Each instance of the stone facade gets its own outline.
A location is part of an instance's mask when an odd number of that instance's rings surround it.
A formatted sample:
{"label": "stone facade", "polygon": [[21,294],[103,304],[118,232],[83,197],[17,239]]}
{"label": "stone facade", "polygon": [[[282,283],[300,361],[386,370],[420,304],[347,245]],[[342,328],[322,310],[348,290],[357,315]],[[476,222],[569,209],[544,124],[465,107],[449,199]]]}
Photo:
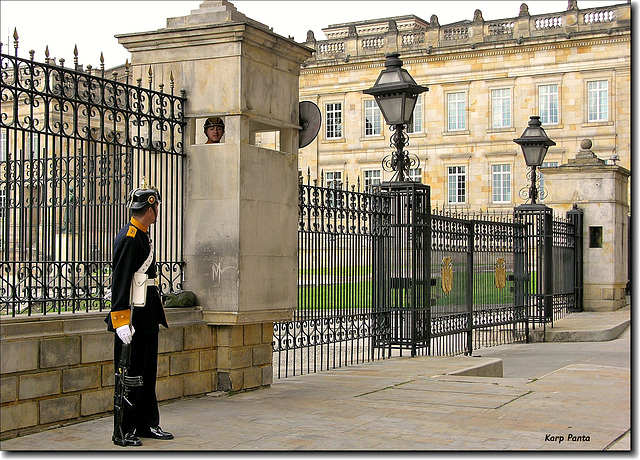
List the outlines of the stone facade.
{"label": "stone facade", "polygon": [[556,168],[547,168],[546,176],[548,181],[554,184],[546,200],[547,204],[555,209],[569,210],[572,203],[584,211],[583,234],[583,288],[583,308],[587,311],[607,311],[616,310],[627,305],[626,297],[627,273],[629,245],[628,236],[628,218],[629,212],[627,191],[629,186],[630,171],[625,168],[599,159],[591,149],[595,147],[590,139],[584,139],[577,155],[566,164]]}
{"label": "stone facade", "polygon": [[[361,92],[373,85],[384,65],[384,53],[399,52],[406,68],[418,84],[429,87],[414,117],[416,124],[407,151],[419,157],[421,170],[415,177],[431,187],[433,204],[441,206],[457,206],[473,210],[508,210],[523,202],[518,192],[527,185],[526,168],[520,148],[512,141],[523,133],[531,115],[539,115],[550,99],[544,92],[551,91],[557,100],[558,116],[550,122],[543,120],[543,127],[557,145],[549,150],[545,162],[555,165],[565,164],[585,137],[592,138],[596,155],[606,160],[616,153],[621,167],[630,168],[631,13],[629,4],[580,10],[571,1],[566,11],[530,17],[526,4],[503,20],[484,21],[479,10],[468,20],[441,26],[435,14],[428,22],[414,15],[336,25],[323,29],[328,40],[316,40],[311,30],[305,43],[315,48],[315,55],[303,64],[300,80],[301,99],[315,102],[322,111],[323,125],[316,141],[300,151],[299,173],[331,181],[369,184],[372,176],[387,181],[393,173],[382,171],[381,160],[391,153],[390,134],[382,119],[382,131],[366,132],[370,116],[365,106],[372,98]],[[462,199],[450,200],[453,190],[449,167],[460,167],[465,183]],[[601,97],[608,97],[605,109],[598,116],[588,112],[589,93],[595,94],[597,85],[602,85]],[[329,104],[340,104],[342,134],[334,137],[327,129],[328,110],[337,107]],[[461,118],[452,118],[454,105],[461,110]],[[426,7],[416,3],[417,12]]]}

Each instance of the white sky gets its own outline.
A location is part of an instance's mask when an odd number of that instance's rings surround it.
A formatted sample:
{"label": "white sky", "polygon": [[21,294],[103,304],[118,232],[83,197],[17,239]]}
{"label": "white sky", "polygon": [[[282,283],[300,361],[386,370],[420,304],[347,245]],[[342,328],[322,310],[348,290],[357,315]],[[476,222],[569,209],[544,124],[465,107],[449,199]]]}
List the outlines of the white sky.
{"label": "white sky", "polygon": [[[110,68],[123,63],[130,55],[117,41],[113,35],[156,30],[166,27],[166,18],[187,15],[201,4],[202,0],[160,1],[47,1],[1,0],[0,5],[0,39],[3,53],[14,53],[13,30],[17,28],[19,39],[19,56],[27,58],[30,48],[36,51],[35,60],[44,61],[45,46],[49,45],[50,57],[64,58],[69,64],[73,62],[73,49],[77,44],[80,64],[99,66],[100,51],[104,53],[106,67]],[[313,30],[317,40],[325,39],[322,29],[332,24],[411,14],[428,21],[432,14],[436,14],[441,25],[464,20],[472,20],[475,9],[480,8],[485,20],[517,17],[522,0],[476,1],[451,0],[447,1],[424,0],[404,1],[393,0],[345,1],[336,0],[314,1],[271,1],[237,0],[232,2],[241,13],[273,28],[274,32],[286,37],[292,35],[297,42],[304,42],[308,30]],[[526,0],[531,15],[566,11],[567,0]],[[625,0],[578,0],[579,9],[625,3]]]}

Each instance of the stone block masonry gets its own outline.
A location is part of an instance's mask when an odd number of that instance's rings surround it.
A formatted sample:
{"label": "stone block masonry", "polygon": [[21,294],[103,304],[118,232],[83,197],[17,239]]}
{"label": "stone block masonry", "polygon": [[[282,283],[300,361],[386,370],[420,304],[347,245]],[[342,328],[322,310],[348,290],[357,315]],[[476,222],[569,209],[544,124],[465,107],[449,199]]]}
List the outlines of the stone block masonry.
{"label": "stone block masonry", "polygon": [[272,358],[273,322],[238,325],[224,325],[216,326],[218,358],[217,364],[218,374],[217,389],[224,391],[237,391],[248,390],[268,386],[272,383]]}
{"label": "stone block masonry", "polygon": [[[113,409],[114,376],[113,349],[114,334],[105,330],[104,313],[90,313],[86,315],[65,315],[46,317],[1,318],[0,327],[1,376],[0,383],[0,438],[5,439],[40,430],[56,425],[71,423],[99,416],[109,415]],[[218,340],[219,327],[205,324],[200,308],[166,309],[170,329],[160,328],[157,391],[159,402],[204,394],[217,390]],[[235,359],[240,356],[240,367],[234,364],[234,381],[246,382],[253,387],[263,385],[262,368],[266,366],[267,347],[262,342],[264,329],[259,325],[255,327],[247,327],[245,339],[243,328],[231,330],[224,329],[225,345],[234,345],[224,351]],[[256,370],[251,370],[254,362],[258,363]]]}

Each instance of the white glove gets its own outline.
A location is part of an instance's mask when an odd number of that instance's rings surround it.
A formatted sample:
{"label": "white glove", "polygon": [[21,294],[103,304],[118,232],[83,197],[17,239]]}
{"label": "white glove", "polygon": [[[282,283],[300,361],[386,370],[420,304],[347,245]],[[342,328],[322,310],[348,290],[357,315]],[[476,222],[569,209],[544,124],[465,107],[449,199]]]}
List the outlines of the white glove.
{"label": "white glove", "polygon": [[116,327],[116,332],[118,336],[122,341],[125,345],[131,344],[130,343],[135,330],[133,326],[125,325],[117,328]]}

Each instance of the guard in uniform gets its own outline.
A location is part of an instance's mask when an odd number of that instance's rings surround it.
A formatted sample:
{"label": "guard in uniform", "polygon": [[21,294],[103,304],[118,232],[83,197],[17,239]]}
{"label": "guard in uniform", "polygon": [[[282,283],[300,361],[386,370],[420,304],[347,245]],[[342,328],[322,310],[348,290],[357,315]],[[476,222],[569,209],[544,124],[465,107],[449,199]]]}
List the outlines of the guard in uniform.
{"label": "guard in uniform", "polygon": [[134,190],[129,195],[127,206],[131,213],[130,222],[121,229],[115,238],[113,256],[112,297],[112,308],[106,320],[109,331],[115,331],[114,354],[114,363],[117,369],[123,343],[131,345],[131,364],[129,368],[129,376],[143,376],[143,386],[132,390],[129,396],[134,408],[126,408],[122,420],[124,439],[120,439],[115,432],[112,439],[115,444],[122,446],[141,446],[140,437],[163,439],[172,439],[173,435],[162,430],[159,425],[159,413],[156,394],[157,361],[159,324],[168,327],[159,291],[154,282],[157,272],[154,256],[146,271],[148,278],[146,301],[144,307],[130,307],[130,290],[134,272],[138,271],[149,257],[152,247],[148,231],[149,226],[156,222],[161,199],[159,191],[152,187],[148,187],[143,179],[142,187]]}
{"label": "guard in uniform", "polygon": [[224,121],[219,117],[210,117],[206,119],[203,128],[205,134],[207,138],[206,144],[219,143],[225,132],[225,128]]}

